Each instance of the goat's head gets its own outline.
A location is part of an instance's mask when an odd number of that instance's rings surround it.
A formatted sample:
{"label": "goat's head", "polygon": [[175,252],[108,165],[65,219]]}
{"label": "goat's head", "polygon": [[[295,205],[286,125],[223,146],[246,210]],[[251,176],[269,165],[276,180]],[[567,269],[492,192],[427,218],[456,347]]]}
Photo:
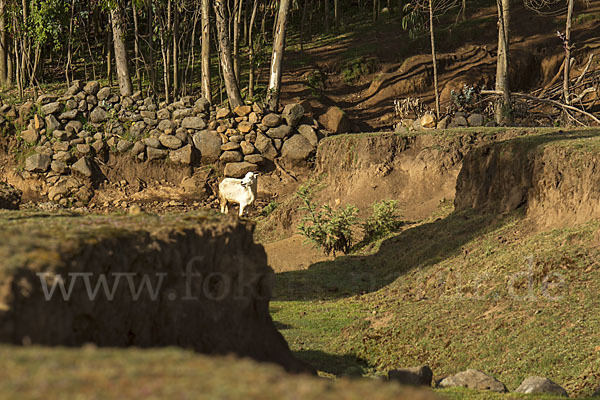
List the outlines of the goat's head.
{"label": "goat's head", "polygon": [[258,174],[254,172],[248,172],[242,180],[242,182],[241,182],[244,187],[252,186],[257,180]]}

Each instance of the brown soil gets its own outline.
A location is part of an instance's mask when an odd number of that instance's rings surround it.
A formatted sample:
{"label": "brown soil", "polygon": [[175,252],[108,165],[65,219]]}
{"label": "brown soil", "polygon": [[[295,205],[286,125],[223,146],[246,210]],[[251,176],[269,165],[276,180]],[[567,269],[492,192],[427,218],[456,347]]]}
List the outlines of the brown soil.
{"label": "brown soil", "polygon": [[[409,40],[408,33],[399,29],[397,20],[383,20],[375,26],[345,35],[331,44],[309,48],[303,55],[287,49],[282,89],[282,102],[302,101],[310,106],[315,115],[320,115],[331,105],[338,105],[348,113],[355,123],[355,132],[391,128],[395,121],[393,101],[398,98],[419,97],[434,108],[433,79],[428,38],[424,36],[415,41]],[[492,89],[495,81],[495,65],[497,36],[496,21],[497,9],[493,6],[469,15],[466,23],[452,26],[454,16],[446,15],[440,25],[450,27],[437,32],[439,84],[443,109],[450,104],[450,92],[461,88],[466,84]],[[511,89],[515,91],[529,91],[546,86],[557,73],[564,57],[561,41],[556,35],[556,31],[564,31],[564,16],[556,17],[541,16],[515,2],[511,15]],[[600,31],[600,19],[594,19],[573,25],[572,38],[577,47],[573,55],[576,60],[572,73],[574,77],[580,74],[590,53],[600,55],[596,32]],[[361,56],[374,57],[380,68],[352,83],[344,81],[341,72],[344,62]],[[319,71],[326,77],[321,97],[316,97],[307,83],[307,77],[315,71]],[[600,4],[577,2],[575,15],[586,13],[592,14],[600,12]]]}

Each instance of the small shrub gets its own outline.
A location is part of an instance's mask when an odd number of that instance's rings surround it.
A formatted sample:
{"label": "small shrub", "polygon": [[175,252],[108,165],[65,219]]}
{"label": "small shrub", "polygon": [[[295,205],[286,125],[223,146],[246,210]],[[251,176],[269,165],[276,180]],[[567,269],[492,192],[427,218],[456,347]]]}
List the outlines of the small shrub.
{"label": "small shrub", "polygon": [[399,119],[412,118],[420,118],[429,110],[427,106],[422,102],[420,98],[407,97],[403,99],[394,99],[394,107],[396,115]]}
{"label": "small shrub", "polygon": [[364,241],[367,242],[395,231],[402,225],[397,209],[397,200],[381,200],[383,201],[372,203],[372,214],[363,225],[364,235]]}
{"label": "small shrub", "polygon": [[273,200],[271,202],[262,209],[261,214],[262,216],[267,217],[279,206],[279,203]]}
{"label": "small shrub", "polygon": [[464,85],[461,91],[456,92],[453,90],[451,90],[451,96],[453,108],[457,111],[465,112],[476,111],[478,107],[479,99],[479,95],[478,91],[475,86]]}
{"label": "small shrub", "polygon": [[354,206],[350,205],[336,210],[328,205],[323,205],[317,212],[317,206],[310,200],[311,194],[309,187],[302,187],[297,192],[297,196],[303,201],[304,205],[301,209],[309,211],[298,226],[299,232],[318,247],[322,249],[326,255],[333,253],[334,257],[338,251],[346,254],[352,248],[353,240],[352,227],[356,224],[358,209]]}

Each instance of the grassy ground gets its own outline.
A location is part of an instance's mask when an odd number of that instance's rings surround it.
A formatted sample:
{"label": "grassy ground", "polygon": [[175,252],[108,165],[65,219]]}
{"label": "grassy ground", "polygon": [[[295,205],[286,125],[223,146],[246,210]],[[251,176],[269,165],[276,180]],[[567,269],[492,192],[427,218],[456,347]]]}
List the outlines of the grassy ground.
{"label": "grassy ground", "polygon": [[[273,304],[273,316],[295,353],[328,374],[343,375],[361,372],[368,375],[380,375],[393,368],[427,364],[431,366],[437,379],[468,368],[481,369],[497,377],[513,390],[529,375],[545,376],[563,385],[571,395],[590,395],[600,383],[600,319],[595,311],[600,305],[600,269],[597,263],[600,247],[598,222],[591,222],[573,228],[539,232],[518,213],[495,217],[466,213],[450,213],[445,218],[408,227],[405,231],[381,241],[372,251],[318,264],[306,270],[278,275],[276,300]],[[445,391],[452,398],[486,398],[486,394]]]}

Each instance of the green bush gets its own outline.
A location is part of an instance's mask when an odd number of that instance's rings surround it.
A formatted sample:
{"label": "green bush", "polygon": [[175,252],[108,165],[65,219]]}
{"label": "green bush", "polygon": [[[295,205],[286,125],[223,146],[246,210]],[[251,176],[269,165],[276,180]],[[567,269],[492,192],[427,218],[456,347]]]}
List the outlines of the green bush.
{"label": "green bush", "polygon": [[365,235],[363,241],[366,242],[376,239],[385,235],[396,231],[402,224],[397,209],[397,200],[381,200],[383,201],[372,203],[372,214],[363,225],[364,235]]}
{"label": "green bush", "polygon": [[303,201],[304,205],[301,209],[309,211],[298,226],[299,232],[318,247],[322,249],[326,255],[333,253],[334,257],[337,251],[347,254],[353,246],[353,238],[352,227],[356,224],[358,210],[355,206],[349,205],[344,208],[334,209],[328,205],[323,205],[317,212],[317,208],[310,199],[311,193],[309,188],[304,187],[297,190],[297,196]]}

